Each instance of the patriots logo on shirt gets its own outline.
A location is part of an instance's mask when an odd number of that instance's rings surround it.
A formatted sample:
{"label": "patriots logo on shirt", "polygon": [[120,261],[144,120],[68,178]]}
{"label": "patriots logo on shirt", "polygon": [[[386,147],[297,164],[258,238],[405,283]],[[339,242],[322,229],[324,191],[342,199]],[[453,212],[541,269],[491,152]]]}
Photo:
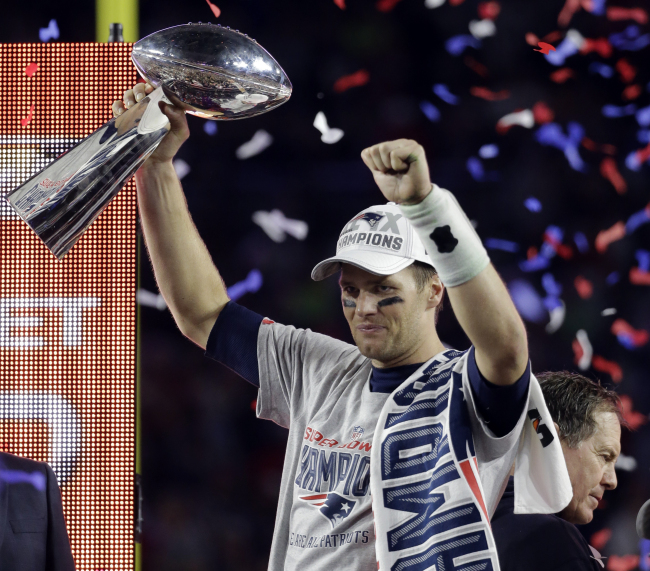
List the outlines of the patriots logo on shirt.
{"label": "patriots logo on shirt", "polygon": [[329,493],[327,494],[318,494],[307,496],[300,496],[301,500],[306,501],[315,507],[319,507],[320,513],[329,520],[333,528],[350,514],[357,502],[343,497],[336,493]]}
{"label": "patriots logo on shirt", "polygon": [[374,229],[375,225],[386,215],[369,212],[367,212],[360,215],[352,220],[365,220],[369,224],[372,229]]}

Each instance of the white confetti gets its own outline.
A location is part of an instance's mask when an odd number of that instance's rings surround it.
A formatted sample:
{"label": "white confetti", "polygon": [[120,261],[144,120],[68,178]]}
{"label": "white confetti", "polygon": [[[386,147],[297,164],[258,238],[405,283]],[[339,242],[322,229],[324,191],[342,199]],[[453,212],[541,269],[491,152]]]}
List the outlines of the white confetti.
{"label": "white confetti", "polygon": [[191,168],[187,162],[182,159],[178,158],[173,161],[173,166],[176,173],[179,179],[182,180],[191,170]]}
{"label": "white confetti", "polygon": [[446,0],[425,0],[425,7],[431,9],[437,8],[441,6],[445,3]]}
{"label": "white confetti", "polygon": [[637,462],[635,458],[631,456],[627,456],[620,453],[615,464],[615,468],[625,471],[630,471],[628,472],[634,471],[637,467]]}
{"label": "white confetti", "polygon": [[269,133],[264,130],[258,130],[253,136],[251,140],[241,145],[236,151],[237,159],[244,160],[259,154],[271,145],[273,141],[273,137]]}
{"label": "white confetti", "polygon": [[585,330],[582,329],[577,331],[576,337],[582,349],[583,353],[578,362],[578,366],[581,370],[585,370],[589,368],[591,364],[593,353],[593,349],[587,334]]}
{"label": "white confetti", "polygon": [[319,112],[316,116],[313,125],[316,128],[321,132],[321,140],[327,144],[333,144],[339,141],[343,137],[344,133],[341,129],[335,128],[330,128],[328,125],[327,120],[323,112]]}
{"label": "white confetti", "polygon": [[152,307],[161,310],[161,311],[167,308],[167,305],[162,295],[154,293],[144,289],[138,289],[136,292],[136,303],[143,306]]}
{"label": "white confetti", "polygon": [[304,240],[308,233],[308,224],[300,220],[288,219],[279,209],[275,209],[270,212],[262,211],[257,211],[253,213],[252,218],[253,222],[259,225],[272,240],[279,243],[286,239],[286,233],[299,240]]}
{"label": "white confetti", "polygon": [[607,316],[614,315],[617,313],[617,309],[615,308],[606,308],[601,312],[601,316]]}
{"label": "white confetti", "polygon": [[470,33],[476,38],[479,39],[495,35],[496,33],[496,28],[495,24],[492,20],[488,19],[484,19],[482,20],[474,20],[470,21],[469,26]]}
{"label": "white confetti", "polygon": [[562,305],[554,308],[550,312],[550,320],[545,329],[548,334],[552,334],[556,332],[562,325],[564,321],[566,312],[566,307],[563,301],[559,300]]}
{"label": "white confetti", "polygon": [[497,123],[497,127],[508,127],[512,125],[519,125],[528,128],[532,128],[535,123],[533,112],[529,108],[521,111],[508,114],[501,118]]}

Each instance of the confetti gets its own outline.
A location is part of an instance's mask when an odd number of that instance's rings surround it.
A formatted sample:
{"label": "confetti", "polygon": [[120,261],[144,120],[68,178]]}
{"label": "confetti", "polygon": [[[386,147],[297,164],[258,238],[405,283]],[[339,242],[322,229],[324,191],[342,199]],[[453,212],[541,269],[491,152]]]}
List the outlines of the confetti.
{"label": "confetti", "polygon": [[581,329],[577,331],[576,336],[572,343],[572,347],[574,352],[574,361],[581,370],[587,370],[591,364],[593,354],[593,350],[587,334],[585,330]]}
{"label": "confetti", "polygon": [[499,155],[499,149],[497,145],[493,144],[487,144],[480,147],[478,153],[481,158],[488,159],[493,158]]}
{"label": "confetti", "polygon": [[20,120],[20,124],[24,127],[28,125],[31,121],[33,117],[33,113],[35,108],[35,104],[31,104],[27,117],[24,118]]}
{"label": "confetti", "polygon": [[[559,227],[551,225],[545,230],[544,238],[543,253],[546,246],[550,246],[558,255],[564,259],[570,259],[573,255],[572,249],[568,246],[561,243],[563,239],[564,232]],[[551,257],[548,253],[546,257]]]}
{"label": "confetti", "polygon": [[549,77],[551,80],[557,83],[562,83],[566,82],[569,78],[575,77],[575,73],[572,69],[568,68],[562,68],[552,73]]}
{"label": "confetti", "polygon": [[465,56],[464,61],[465,64],[479,75],[486,78],[489,74],[487,67],[480,63],[470,56]]}
{"label": "confetti", "polygon": [[540,52],[545,55],[549,54],[550,51],[556,51],[556,48],[550,44],[543,42],[538,42],[538,46],[542,49],[536,49],[533,51]]}
{"label": "confetti", "polygon": [[605,58],[611,57],[613,50],[613,48],[609,41],[605,38],[601,38],[595,39],[585,38],[579,52],[583,55],[593,52],[597,52],[600,55]]}
{"label": "confetti", "polygon": [[375,4],[378,11],[385,12],[391,12],[400,0],[380,0]]}
{"label": "confetti", "polygon": [[641,90],[642,92],[641,86],[637,84],[633,84],[626,87],[622,94],[622,98],[629,101],[638,98],[641,94]]}
{"label": "confetti", "polygon": [[636,75],[637,71],[635,67],[630,64],[626,59],[622,58],[616,62],[615,68],[621,77],[621,80],[625,83],[629,83],[633,80]]}
{"label": "confetti", "polygon": [[213,136],[217,133],[218,129],[216,121],[207,120],[209,121],[204,121],[203,126],[203,128],[204,132],[210,136]]}
{"label": "confetti", "polygon": [[299,240],[303,240],[307,237],[308,231],[308,225],[305,221],[290,219],[286,218],[282,211],[275,209],[270,212],[262,211],[257,211],[253,213],[252,218],[253,222],[261,227],[264,232],[274,241],[278,243],[283,242],[288,234]]}
{"label": "confetti", "polygon": [[634,406],[632,398],[627,395],[620,395],[620,408],[626,421],[629,423],[631,429],[635,430],[644,424],[648,422],[648,416],[634,410]]}
{"label": "confetti", "polygon": [[563,151],[572,169],[580,172],[584,172],[588,169],[579,154],[578,146],[583,138],[585,132],[583,126],[576,122],[572,121],[567,124],[567,135],[563,134],[560,125],[556,123],[548,123],[541,126],[535,134],[536,140],[543,145],[547,146],[551,146]]}
{"label": "confetti", "polygon": [[313,125],[316,128],[321,132],[321,141],[327,144],[334,144],[340,140],[344,135],[343,130],[336,128],[331,128],[328,126],[327,119],[322,111],[317,113]]}
{"label": "confetti", "polygon": [[256,269],[252,269],[245,279],[227,288],[227,294],[232,301],[235,301],[247,293],[255,293],[263,286],[263,280],[261,272]]}
{"label": "confetti", "polygon": [[569,23],[575,13],[580,9],[581,5],[581,0],[565,0],[565,3],[563,7],[558,16],[558,25],[562,27],[566,27]]}
{"label": "confetti", "polygon": [[587,11],[593,14],[598,15],[604,15],[606,10],[606,0],[582,0],[582,7]]}
{"label": "confetti", "polygon": [[643,143],[650,143],[650,130],[640,130],[638,131],[637,132],[637,138],[638,142]]}
{"label": "confetti", "polygon": [[55,19],[51,19],[49,23],[47,28],[39,28],[39,37],[42,42],[47,42],[51,39],[55,40],[59,38],[59,31],[57,23]]}
{"label": "confetti", "polygon": [[574,281],[574,286],[579,295],[582,299],[586,299],[590,298],[593,294],[593,284],[588,280],[582,276],[577,276]]}
{"label": "confetti", "polygon": [[640,249],[635,252],[635,257],[637,258],[640,270],[646,272],[650,271],[650,251]]}
{"label": "confetti", "polygon": [[420,104],[420,108],[425,115],[430,121],[435,122],[439,121],[441,117],[440,111],[438,109],[435,105],[427,101],[422,101]]}
{"label": "confetti", "polygon": [[273,141],[273,137],[265,130],[256,131],[251,140],[243,144],[236,149],[236,155],[238,159],[243,160],[250,158],[259,154],[271,145]]}
{"label": "confetti", "polygon": [[614,383],[620,383],[623,379],[623,375],[621,367],[616,363],[612,361],[609,361],[602,357],[595,354],[592,359],[592,366],[596,371],[608,373],[612,379]]}
{"label": "confetti", "polygon": [[554,112],[549,108],[545,102],[539,101],[533,106],[532,110],[533,116],[535,123],[540,124],[544,124],[553,121],[554,117]]}
{"label": "confetti", "polygon": [[650,272],[642,270],[638,268],[631,268],[629,274],[629,278],[630,282],[634,285],[645,285],[650,286]]}
{"label": "confetti", "polygon": [[533,113],[530,109],[523,110],[507,114],[498,120],[496,127],[496,129],[499,134],[505,134],[512,126],[517,125],[527,128],[531,128],[535,125],[535,121]]}
{"label": "confetti", "polygon": [[612,555],[608,557],[607,570],[610,571],[632,571],[638,566],[640,558],[638,555],[626,555],[620,556],[616,555]]}
{"label": "confetti", "polygon": [[636,112],[635,117],[640,126],[646,127],[650,125],[650,106],[640,109]]}
{"label": "confetti", "polygon": [[610,529],[606,528],[592,534],[589,542],[592,546],[598,550],[602,550],[605,546],[611,537],[612,533]]}
{"label": "confetti", "polygon": [[209,0],[206,0],[207,3],[214,15],[216,19],[217,18],[221,15],[221,10],[213,3]]}
{"label": "confetti", "polygon": [[527,280],[515,279],[508,284],[508,289],[511,297],[520,315],[528,321],[536,323],[542,323],[547,317],[547,312],[542,302],[541,297],[534,288]]}
{"label": "confetti", "polygon": [[566,308],[565,303],[559,300],[561,305],[550,310],[550,320],[545,329],[548,334],[552,334],[556,332],[562,325],[564,321],[566,313]]}
{"label": "confetti", "polygon": [[626,232],[629,234],[633,232],[643,225],[650,221],[650,204],[648,207],[631,215],[628,219],[625,226]]}
{"label": "confetti", "polygon": [[595,248],[600,253],[604,253],[610,244],[623,238],[626,234],[625,225],[621,220],[608,229],[600,231],[597,235],[595,241]]}
{"label": "confetti", "polygon": [[476,97],[482,98],[491,101],[497,101],[506,99],[510,97],[510,92],[507,90],[502,90],[498,92],[493,92],[488,89],[484,87],[474,86],[470,88],[470,94]]}
{"label": "confetti", "polygon": [[345,0],[334,0],[335,5],[341,9],[342,10],[346,9]]}
{"label": "confetti", "polygon": [[28,77],[32,77],[39,69],[39,68],[38,64],[34,63],[30,63],[25,69],[24,71],[25,73]]}
{"label": "confetti", "polygon": [[616,7],[612,6],[607,8],[606,16],[609,20],[614,21],[633,19],[640,24],[648,24],[648,15],[646,11],[640,8],[630,8]]}
{"label": "confetti", "polygon": [[621,50],[634,51],[638,51],[650,44],[650,34],[641,35],[638,26],[634,25],[629,25],[623,32],[616,34],[609,35],[609,42],[615,47]]}
{"label": "confetti", "polygon": [[439,7],[443,5],[444,4],[446,0],[425,0],[425,7],[430,9],[434,9]]}
{"label": "confetti", "polygon": [[519,251],[519,245],[514,242],[506,240],[494,238],[485,238],[484,243],[485,247],[489,249],[495,249],[514,253]]}
{"label": "confetti", "polygon": [[605,157],[601,163],[600,168],[600,172],[603,177],[610,181],[618,194],[624,194],[627,190],[627,184],[618,170],[615,160],[610,157]]}
{"label": "confetti", "polygon": [[620,454],[617,459],[615,464],[615,468],[621,470],[631,472],[637,469],[638,464],[635,458],[631,456]]}
{"label": "confetti", "polygon": [[176,173],[179,179],[182,180],[191,170],[191,168],[187,162],[182,159],[178,158],[173,160],[173,166]]}
{"label": "confetti", "polygon": [[480,40],[481,39],[492,36],[496,34],[496,27],[494,23],[491,19],[485,19],[481,20],[473,20],[469,22],[469,28],[471,35]]}
{"label": "confetti", "polygon": [[362,86],[368,83],[370,76],[367,71],[362,69],[352,74],[341,77],[335,81],[333,89],[337,93],[341,93],[353,87],[357,87]]}
{"label": "confetti", "polygon": [[593,62],[589,65],[588,69],[590,73],[596,73],[600,74],[603,78],[611,78],[614,74],[614,70],[611,66],[598,62]]}
{"label": "confetti", "polygon": [[479,158],[475,157],[469,157],[466,163],[466,167],[469,172],[474,179],[479,182],[495,181],[499,181],[499,174],[495,171],[489,172],[485,172],[482,164]]}
{"label": "confetti", "polygon": [[569,30],[563,41],[552,51],[534,50],[537,51],[542,51],[546,60],[553,65],[558,66],[564,65],[566,59],[578,53],[583,45],[584,43],[584,38],[575,30]]}
{"label": "confetti", "polygon": [[635,330],[629,323],[619,317],[613,323],[611,327],[611,331],[617,338],[620,344],[629,349],[637,348],[647,343],[650,336],[646,330]]}
{"label": "confetti", "polygon": [[589,243],[584,233],[577,231],[574,235],[574,241],[579,251],[582,253],[589,251]]}
{"label": "confetti", "polygon": [[136,303],[142,306],[152,307],[162,311],[166,309],[167,305],[163,297],[160,293],[157,294],[144,289],[138,289],[136,292]]}
{"label": "confetti", "polygon": [[477,9],[478,10],[478,14],[481,19],[488,19],[492,20],[496,19],[499,14],[501,10],[500,4],[495,1],[489,1],[487,2],[480,2]]}
{"label": "confetti", "polygon": [[615,285],[620,280],[620,276],[619,272],[616,272],[616,271],[609,274],[606,279],[606,283],[609,285]]}
{"label": "confetti", "polygon": [[604,309],[601,313],[602,316],[606,316],[615,315],[617,312],[618,311],[614,308],[606,308],[608,309]]}
{"label": "confetti", "polygon": [[460,98],[456,96],[449,92],[448,87],[444,84],[435,84],[432,89],[434,93],[441,99],[447,103],[453,105],[458,105],[460,102]]}
{"label": "confetti", "polygon": [[542,204],[541,203],[538,199],[533,197],[528,197],[524,202],[525,207],[530,211],[533,212],[541,212],[542,208]]}
{"label": "confetti", "polygon": [[635,114],[636,110],[636,104],[629,104],[625,106],[620,107],[613,105],[608,105],[603,106],[601,111],[604,116],[610,118],[621,117]]}
{"label": "confetti", "polygon": [[459,35],[449,38],[445,43],[445,49],[452,55],[457,56],[463,53],[464,50],[468,47],[472,47],[476,49],[480,48],[482,44],[480,40],[471,35]]}

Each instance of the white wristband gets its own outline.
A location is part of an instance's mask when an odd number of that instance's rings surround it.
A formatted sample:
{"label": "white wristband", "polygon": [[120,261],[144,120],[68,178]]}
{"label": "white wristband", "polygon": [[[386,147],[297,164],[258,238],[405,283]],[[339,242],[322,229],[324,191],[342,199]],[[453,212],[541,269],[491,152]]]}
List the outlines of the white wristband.
{"label": "white wristband", "polygon": [[458,286],[470,280],[483,270],[491,261],[477,233],[452,193],[433,184],[433,189],[421,203],[414,205],[399,205],[400,210],[411,223],[421,240],[443,284],[448,287]]}

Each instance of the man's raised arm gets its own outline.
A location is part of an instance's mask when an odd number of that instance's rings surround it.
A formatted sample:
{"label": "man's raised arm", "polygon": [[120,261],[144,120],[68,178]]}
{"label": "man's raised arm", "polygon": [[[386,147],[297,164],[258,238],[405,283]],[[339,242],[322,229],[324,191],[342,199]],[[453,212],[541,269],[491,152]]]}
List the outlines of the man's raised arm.
{"label": "man's raised arm", "polygon": [[432,184],[423,148],[416,141],[402,139],[376,145],[364,150],[361,155],[386,199],[397,203],[418,233],[447,291],[457,319],[474,346],[477,366],[487,380],[498,385],[514,384],[525,372],[528,362],[528,354],[526,330],[503,282],[490,262],[486,251],[471,224],[451,193]]}
{"label": "man's raised arm", "polygon": [[[224,283],[190,216],[180,182],[172,165],[172,159],[180,147],[189,136],[189,130],[184,112],[173,105],[161,103],[161,109],[170,120],[171,128],[154,152],[136,173],[138,201],[145,241],[153,267],[158,286],[181,332],[198,345],[205,348],[211,330],[220,312],[229,300]],[[123,102],[119,100],[113,103],[113,112],[117,116],[153,90],[152,86],[140,83],[124,94]]]}

